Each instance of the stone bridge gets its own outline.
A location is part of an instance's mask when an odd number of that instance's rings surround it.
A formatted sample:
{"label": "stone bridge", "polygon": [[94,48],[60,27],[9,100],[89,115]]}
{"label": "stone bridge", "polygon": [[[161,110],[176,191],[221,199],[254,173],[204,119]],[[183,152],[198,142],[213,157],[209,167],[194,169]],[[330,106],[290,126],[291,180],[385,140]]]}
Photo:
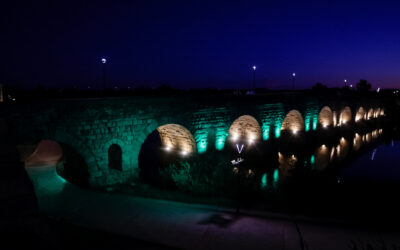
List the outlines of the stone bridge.
{"label": "stone bridge", "polygon": [[350,126],[354,123],[377,118],[385,114],[385,108],[376,101],[349,98],[348,100],[333,97],[317,97],[307,95],[289,96],[279,95],[245,96],[209,96],[145,97],[63,100],[29,103],[9,104],[5,108],[9,124],[14,130],[19,144],[36,143],[45,139],[55,141],[77,153],[74,157],[77,162],[80,158],[87,165],[88,183],[93,187],[103,187],[119,183],[125,183],[136,179],[139,173],[138,160],[142,145],[152,132],[158,132],[163,149],[176,152],[184,157],[196,154],[204,154],[210,149],[223,150],[228,140],[245,140],[250,143],[265,142],[279,138],[283,133],[291,133],[305,136],[321,129],[332,129],[338,126]]}

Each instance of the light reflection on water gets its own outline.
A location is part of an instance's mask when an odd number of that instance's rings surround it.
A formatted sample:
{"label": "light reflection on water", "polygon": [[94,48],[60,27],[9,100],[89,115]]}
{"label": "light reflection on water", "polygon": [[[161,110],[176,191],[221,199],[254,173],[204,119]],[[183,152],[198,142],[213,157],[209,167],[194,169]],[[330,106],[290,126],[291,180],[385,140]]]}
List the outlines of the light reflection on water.
{"label": "light reflection on water", "polygon": [[[400,169],[397,167],[400,166],[400,143],[395,141],[390,142],[392,143],[383,144],[385,143],[380,144],[376,147],[371,149],[366,153],[362,155],[353,162],[344,168],[342,170],[338,175],[343,180],[348,182],[355,181],[380,181],[400,183]],[[382,134],[382,130],[377,130],[378,138]]]}
{"label": "light reflection on water", "polygon": [[[345,173],[351,173],[352,166],[355,163],[348,164],[347,159],[351,157],[356,158],[360,158],[358,161],[365,158],[371,160],[371,154],[375,151],[370,149],[367,153],[362,153],[370,147],[377,141],[383,133],[383,129],[378,129],[364,134],[354,133],[353,137],[341,137],[337,142],[330,145],[324,144],[317,146],[311,155],[307,155],[298,153],[285,154],[281,152],[278,153],[278,159],[279,167],[274,170],[278,172],[275,175],[274,182],[277,182],[279,177],[279,182],[283,182],[289,177],[293,176],[296,169],[303,167],[309,167],[311,171],[316,171],[321,172],[333,165],[338,166],[345,164],[347,164]],[[380,149],[376,149],[372,158],[375,158],[375,162],[381,162],[376,157],[379,153]],[[342,175],[338,177],[342,180]],[[364,163],[360,165],[369,165]],[[400,174],[399,176],[399,182],[400,180]]]}

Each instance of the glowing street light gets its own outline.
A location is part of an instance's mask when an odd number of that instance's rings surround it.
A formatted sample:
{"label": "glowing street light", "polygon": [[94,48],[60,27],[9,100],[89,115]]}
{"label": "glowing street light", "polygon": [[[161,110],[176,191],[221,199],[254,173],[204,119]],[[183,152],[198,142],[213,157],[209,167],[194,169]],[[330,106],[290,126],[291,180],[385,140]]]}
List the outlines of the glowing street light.
{"label": "glowing street light", "polygon": [[102,65],[103,77],[103,88],[106,89],[106,65],[107,59],[103,57],[102,59],[101,57],[101,62],[103,66]]}
{"label": "glowing street light", "polygon": [[293,78],[292,86],[292,90],[296,89],[295,88],[296,74],[297,73],[292,73],[292,80]]}
{"label": "glowing street light", "polygon": [[253,71],[253,91],[255,91],[256,85],[256,66],[255,65],[252,67]]}

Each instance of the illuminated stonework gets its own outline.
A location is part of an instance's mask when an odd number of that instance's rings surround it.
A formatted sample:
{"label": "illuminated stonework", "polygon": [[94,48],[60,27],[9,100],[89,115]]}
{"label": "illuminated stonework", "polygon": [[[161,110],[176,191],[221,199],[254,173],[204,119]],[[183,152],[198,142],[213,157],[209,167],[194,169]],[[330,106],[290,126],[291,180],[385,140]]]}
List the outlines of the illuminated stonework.
{"label": "illuminated stonework", "polygon": [[376,108],[374,111],[374,118],[378,118],[380,115],[380,108]]}
{"label": "illuminated stonework", "polygon": [[325,106],[321,109],[321,110],[318,117],[318,123],[319,123],[321,127],[325,128],[331,126],[333,123],[333,116],[332,111],[329,107]]}
{"label": "illuminated stonework", "polygon": [[254,117],[247,115],[243,115],[236,119],[232,124],[229,130],[230,139],[234,141],[239,140],[245,140],[251,142],[258,140],[260,140],[262,135],[260,126],[256,119]]}
{"label": "illuminated stonework", "polygon": [[167,124],[156,128],[160,136],[162,146],[169,150],[179,151],[183,154],[190,154],[196,152],[196,144],[194,139],[191,133],[184,127],[180,125],[176,124]]}
{"label": "illuminated stonework", "polygon": [[357,151],[358,150],[359,150],[362,145],[362,137],[357,133],[356,132],[353,140],[353,149]]}
{"label": "illuminated stonework", "polygon": [[291,110],[286,116],[282,124],[281,130],[285,130],[290,131],[295,134],[300,131],[303,131],[304,129],[304,121],[302,116],[300,112],[296,110]]}
{"label": "illuminated stonework", "polygon": [[375,111],[371,108],[370,108],[367,114],[367,120],[371,120],[369,119],[373,118],[374,112]]}
{"label": "illuminated stonework", "polygon": [[282,103],[275,103],[271,104],[266,104],[259,107],[259,109],[262,125],[262,130],[263,140],[268,140],[270,137],[271,132],[275,137],[275,138],[279,138],[280,137],[281,129],[282,122],[284,118],[284,109]]}
{"label": "illuminated stonework", "polygon": [[319,110],[318,105],[314,103],[307,103],[307,107],[305,113],[304,119],[305,131],[307,132],[311,130],[316,130],[318,122],[318,118]]}
{"label": "illuminated stonework", "polygon": [[352,115],[351,110],[347,105],[341,112],[339,118],[339,123],[340,125],[344,125],[350,122],[352,118]]}
{"label": "illuminated stonework", "polygon": [[364,107],[360,107],[357,111],[356,113],[355,120],[357,122],[363,119],[364,119],[365,113],[364,109],[362,108]]}
{"label": "illuminated stonework", "polygon": [[332,114],[332,119],[334,128],[335,127],[338,125],[338,115],[337,111],[333,111]]}

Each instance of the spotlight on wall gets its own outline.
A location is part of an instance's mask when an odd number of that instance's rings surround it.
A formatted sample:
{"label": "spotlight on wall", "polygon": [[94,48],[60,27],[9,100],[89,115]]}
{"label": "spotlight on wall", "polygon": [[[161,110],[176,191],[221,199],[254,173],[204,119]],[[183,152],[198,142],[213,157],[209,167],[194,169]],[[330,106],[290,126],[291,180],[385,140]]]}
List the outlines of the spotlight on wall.
{"label": "spotlight on wall", "polygon": [[182,153],[181,154],[184,156],[185,156],[189,153],[188,152],[184,150],[180,152]]}
{"label": "spotlight on wall", "polygon": [[167,146],[166,148],[165,146],[165,150],[169,152],[170,150],[171,152],[171,147]]}
{"label": "spotlight on wall", "polygon": [[237,141],[238,139],[238,135],[237,134],[233,134],[232,137],[232,141]]}
{"label": "spotlight on wall", "polygon": [[292,132],[293,134],[297,134],[297,130],[295,129],[293,129]]}

